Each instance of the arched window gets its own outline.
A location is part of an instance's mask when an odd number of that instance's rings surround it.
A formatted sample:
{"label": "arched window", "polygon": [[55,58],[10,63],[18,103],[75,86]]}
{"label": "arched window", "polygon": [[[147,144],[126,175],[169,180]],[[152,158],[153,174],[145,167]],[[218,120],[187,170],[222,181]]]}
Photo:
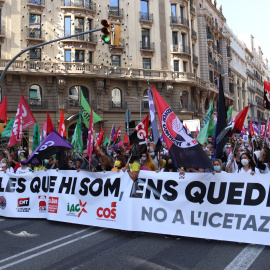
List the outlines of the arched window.
{"label": "arched window", "polygon": [[29,91],[29,105],[37,106],[41,106],[42,104],[42,94],[41,87],[39,85],[33,84],[35,85],[30,86]]}
{"label": "arched window", "polygon": [[82,92],[84,97],[89,104],[89,92],[87,88],[83,86],[72,86],[69,90],[69,106],[74,107],[81,106],[81,92]]}
{"label": "arched window", "polygon": [[205,110],[208,110],[209,106],[209,100],[210,99],[206,98],[205,105]]}
{"label": "arched window", "polygon": [[184,109],[188,108],[188,93],[185,91],[184,91],[180,93],[180,100],[181,108]]}
{"label": "arched window", "polygon": [[112,91],[112,107],[115,108],[122,108],[122,91],[120,89],[116,88],[115,87]]}
{"label": "arched window", "polygon": [[146,89],[145,91],[144,89],[143,96],[143,105],[144,109],[148,109],[149,107],[149,102],[148,93],[148,89]]}

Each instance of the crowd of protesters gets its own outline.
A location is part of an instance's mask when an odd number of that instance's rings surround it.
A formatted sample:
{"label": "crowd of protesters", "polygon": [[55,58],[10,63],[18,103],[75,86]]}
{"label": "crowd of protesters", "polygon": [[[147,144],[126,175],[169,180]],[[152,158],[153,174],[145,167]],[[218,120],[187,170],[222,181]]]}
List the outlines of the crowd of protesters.
{"label": "crowd of protesters", "polygon": [[47,159],[31,165],[24,164],[29,155],[27,147],[22,148],[21,145],[16,151],[13,147],[9,152],[7,149],[0,149],[0,170],[9,173],[15,173],[20,174],[32,171],[36,171],[52,169],[86,171],[96,172],[117,171],[127,171],[134,182],[138,177],[140,170],[146,170],[158,172],[162,172],[207,173],[247,173],[252,175],[262,173],[269,173],[270,169],[270,151],[269,147],[260,137],[256,137],[255,140],[248,139],[248,141],[244,141],[240,136],[230,138],[223,151],[223,156],[219,159],[215,159],[215,150],[213,146],[213,138],[209,136],[207,141],[202,147],[206,154],[211,160],[213,165],[213,169],[175,167],[173,160],[170,156],[165,144],[157,151],[155,144],[152,142],[148,142],[147,151],[138,156],[132,155],[131,150],[123,145],[119,147],[111,145],[97,147],[97,151],[93,151],[90,165],[89,162],[89,157],[86,149],[82,153],[78,153],[74,150],[67,150],[52,156]]}

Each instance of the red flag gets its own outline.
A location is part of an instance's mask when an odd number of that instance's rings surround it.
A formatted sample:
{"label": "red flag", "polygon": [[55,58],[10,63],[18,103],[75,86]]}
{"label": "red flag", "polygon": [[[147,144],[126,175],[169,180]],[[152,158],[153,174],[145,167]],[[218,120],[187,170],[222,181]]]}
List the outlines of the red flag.
{"label": "red flag", "polygon": [[96,139],[95,151],[97,154],[97,146],[100,146],[103,140],[104,135],[105,131],[106,130],[102,130],[99,134],[97,141]]}
{"label": "red flag", "polygon": [[49,113],[47,111],[47,131],[46,129],[47,133],[47,136],[49,134],[54,130],[55,130],[54,126],[50,117]]}
{"label": "red flag", "polygon": [[245,120],[249,107],[250,106],[247,106],[240,112],[239,113],[232,122],[234,125],[232,132],[232,136],[235,132],[240,133],[241,133],[243,126],[243,124]]}
{"label": "red flag", "polygon": [[22,104],[22,130],[24,130],[28,128],[36,123],[36,121],[26,101],[23,95],[21,95],[21,99],[20,101]]}
{"label": "red flag", "polygon": [[118,128],[116,133],[115,134],[113,138],[113,141],[116,142],[117,140],[121,135],[121,123],[119,127],[120,128]]}
{"label": "red flag", "polygon": [[252,121],[252,119],[250,116],[250,126],[249,135],[253,137],[255,136],[255,133]]}
{"label": "red flag", "polygon": [[123,142],[121,140],[118,144],[118,148],[119,147],[123,146]]}
{"label": "red flag", "polygon": [[20,100],[20,103],[19,103],[15,119],[12,130],[12,133],[9,141],[8,146],[9,147],[16,144],[20,143],[22,140],[22,117],[23,111],[22,107],[22,103]]}
{"label": "red flag", "polygon": [[0,106],[0,118],[3,122],[7,123],[7,101],[6,96],[5,96]]}
{"label": "red flag", "polygon": [[93,136],[94,131],[93,124],[93,110],[91,110],[89,124],[88,134],[87,147],[87,153],[89,157],[89,164],[91,164],[92,153],[93,149],[93,140],[94,136]]}
{"label": "red flag", "polygon": [[246,135],[246,130],[243,124],[242,129],[243,136],[244,135]]}
{"label": "red flag", "polygon": [[45,120],[42,130],[42,135],[44,139],[47,137],[47,121]]}
{"label": "red flag", "polygon": [[185,128],[181,122],[169,106],[153,86],[154,97],[159,118],[161,125],[162,130],[169,153],[174,163],[177,168],[183,167],[192,168],[211,168],[213,167],[212,163],[202,148],[194,138],[190,135],[189,131]]}
{"label": "red flag", "polygon": [[195,138],[199,137],[198,136],[199,130],[198,129],[198,125],[196,128],[196,133]]}
{"label": "red flag", "polygon": [[64,116],[63,109],[61,109],[60,121],[59,126],[59,133],[62,137],[66,137],[66,132],[65,125]]}
{"label": "red flag", "polygon": [[124,139],[123,143],[126,148],[129,149],[130,148],[130,144],[128,135],[125,133]]}

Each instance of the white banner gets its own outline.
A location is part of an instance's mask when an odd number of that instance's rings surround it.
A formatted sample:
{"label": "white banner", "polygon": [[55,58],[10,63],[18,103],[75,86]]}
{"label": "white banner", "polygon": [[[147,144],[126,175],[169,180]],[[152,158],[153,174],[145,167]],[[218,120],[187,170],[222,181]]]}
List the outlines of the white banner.
{"label": "white banner", "polygon": [[147,171],[141,171],[137,182],[133,182],[127,173],[119,172],[94,173],[86,172],[49,170],[19,175],[0,173],[0,216],[20,218],[46,218],[51,220],[125,230],[140,231],[203,238],[270,245],[269,235],[270,221],[269,209],[270,205],[270,192],[269,175],[225,174],[203,174],[187,173],[179,178],[179,173],[159,173]]}

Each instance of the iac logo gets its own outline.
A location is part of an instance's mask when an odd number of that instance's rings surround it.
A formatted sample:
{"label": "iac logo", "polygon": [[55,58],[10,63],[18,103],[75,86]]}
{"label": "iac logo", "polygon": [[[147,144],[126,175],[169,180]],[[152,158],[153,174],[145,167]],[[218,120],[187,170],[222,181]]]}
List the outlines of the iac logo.
{"label": "iac logo", "polygon": [[97,214],[98,218],[96,219],[111,221],[115,221],[116,215],[116,202],[112,202],[111,204],[111,208],[105,208],[99,207],[97,210]]}
{"label": "iac logo", "polygon": [[68,216],[73,216],[80,217],[82,213],[82,212],[87,213],[87,212],[84,207],[86,206],[87,202],[83,203],[79,199],[79,204],[72,204],[68,203],[67,206]]}

